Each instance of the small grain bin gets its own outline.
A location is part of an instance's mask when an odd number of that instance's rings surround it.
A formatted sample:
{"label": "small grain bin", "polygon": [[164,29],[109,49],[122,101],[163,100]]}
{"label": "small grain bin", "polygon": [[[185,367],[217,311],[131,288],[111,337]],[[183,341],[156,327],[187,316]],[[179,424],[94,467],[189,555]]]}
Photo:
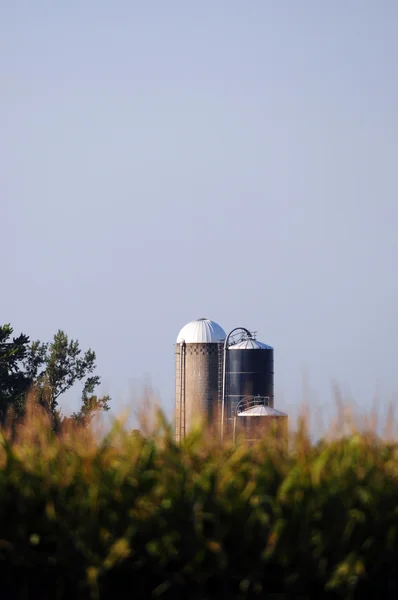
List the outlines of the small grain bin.
{"label": "small grain bin", "polygon": [[288,436],[288,418],[287,414],[277,410],[268,404],[267,399],[254,396],[244,398],[238,405],[236,409],[236,413],[233,420],[233,439],[235,440],[243,436],[248,443],[254,443],[262,439],[269,433],[279,439],[284,440],[287,444]]}

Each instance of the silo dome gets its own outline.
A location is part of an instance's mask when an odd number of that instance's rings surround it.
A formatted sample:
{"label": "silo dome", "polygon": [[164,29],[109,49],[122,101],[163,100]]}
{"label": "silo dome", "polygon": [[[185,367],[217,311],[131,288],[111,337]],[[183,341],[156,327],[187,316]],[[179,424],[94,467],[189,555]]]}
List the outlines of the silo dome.
{"label": "silo dome", "polygon": [[272,350],[273,348],[272,347],[267,345],[252,338],[249,338],[235,344],[229,347],[229,350],[242,350],[246,349],[259,350]]}
{"label": "silo dome", "polygon": [[268,405],[255,405],[252,407],[238,412],[238,417],[247,417],[251,416],[256,417],[286,417],[287,414],[277,410],[272,407]]}
{"label": "silo dome", "polygon": [[226,337],[226,334],[222,327],[215,322],[205,318],[201,318],[190,322],[181,329],[178,335],[176,343],[178,344],[183,341],[187,344],[192,344],[215,343],[224,341]]}

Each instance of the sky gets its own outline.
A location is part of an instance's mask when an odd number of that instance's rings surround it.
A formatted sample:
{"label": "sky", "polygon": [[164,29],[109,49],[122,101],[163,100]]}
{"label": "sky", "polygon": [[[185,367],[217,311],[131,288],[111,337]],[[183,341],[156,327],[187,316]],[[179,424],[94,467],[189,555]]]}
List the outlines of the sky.
{"label": "sky", "polygon": [[[334,2],[314,0],[188,1],[71,0],[63,2],[21,0],[0,4],[0,218],[2,254],[0,320],[36,339],[49,340],[59,328],[95,351],[103,392],[112,395],[114,413],[129,405],[148,380],[171,416],[174,398],[174,343],[181,327],[195,318],[206,317],[216,321],[227,331],[239,325],[257,331],[258,339],[275,347],[275,407],[293,414],[305,399],[326,414],[333,402],[332,384],[336,380],[345,394],[366,410],[377,398],[386,403],[398,399],[397,341],[398,337],[398,61],[398,4],[395,0]],[[74,389],[60,403],[65,414],[77,408],[79,395]]]}

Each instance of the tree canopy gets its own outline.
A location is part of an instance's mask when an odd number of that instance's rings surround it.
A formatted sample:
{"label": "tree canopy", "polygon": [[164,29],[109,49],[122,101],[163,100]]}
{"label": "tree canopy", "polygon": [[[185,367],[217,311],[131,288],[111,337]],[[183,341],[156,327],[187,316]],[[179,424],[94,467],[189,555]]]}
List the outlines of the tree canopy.
{"label": "tree canopy", "polygon": [[55,430],[65,418],[59,408],[59,398],[77,382],[83,383],[80,409],[69,418],[83,425],[87,424],[96,412],[109,410],[110,396],[99,397],[94,393],[101,380],[94,372],[96,368],[96,355],[92,349],[82,352],[78,340],[69,339],[66,333],[60,329],[55,335],[50,343],[36,341],[31,342],[29,337],[23,334],[13,338],[13,329],[9,323],[0,327],[0,421],[4,422],[10,410],[18,418],[22,417],[25,410],[27,393],[33,389],[38,402],[51,414]]}
{"label": "tree canopy", "polygon": [[29,375],[21,366],[26,358],[29,350],[29,337],[23,334],[12,338],[13,330],[10,324],[0,327],[0,420],[3,421],[6,417],[8,410],[12,406],[16,413],[20,414],[23,409],[25,396],[33,380],[29,376]]}

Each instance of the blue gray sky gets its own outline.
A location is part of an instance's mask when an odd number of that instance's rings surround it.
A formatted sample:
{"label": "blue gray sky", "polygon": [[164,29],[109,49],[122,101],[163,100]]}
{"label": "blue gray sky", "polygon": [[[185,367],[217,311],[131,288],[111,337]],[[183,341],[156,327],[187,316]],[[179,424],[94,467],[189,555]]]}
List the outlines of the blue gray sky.
{"label": "blue gray sky", "polygon": [[[48,340],[59,327],[96,351],[104,390],[114,397],[114,410],[129,403],[132,391],[149,376],[170,415],[174,396],[174,342],[180,328],[191,319],[208,316],[228,330],[238,325],[257,330],[259,339],[275,347],[276,408],[293,412],[303,400],[303,380],[308,380],[312,396],[325,410],[332,401],[331,384],[334,379],[366,409],[376,394],[388,401],[397,396],[398,120],[398,4],[395,0],[303,1],[232,0],[147,2],[86,0],[62,2],[22,0],[0,4],[0,166],[2,273],[0,319],[36,339]],[[78,392],[71,392],[62,403],[65,413],[77,407]]]}

